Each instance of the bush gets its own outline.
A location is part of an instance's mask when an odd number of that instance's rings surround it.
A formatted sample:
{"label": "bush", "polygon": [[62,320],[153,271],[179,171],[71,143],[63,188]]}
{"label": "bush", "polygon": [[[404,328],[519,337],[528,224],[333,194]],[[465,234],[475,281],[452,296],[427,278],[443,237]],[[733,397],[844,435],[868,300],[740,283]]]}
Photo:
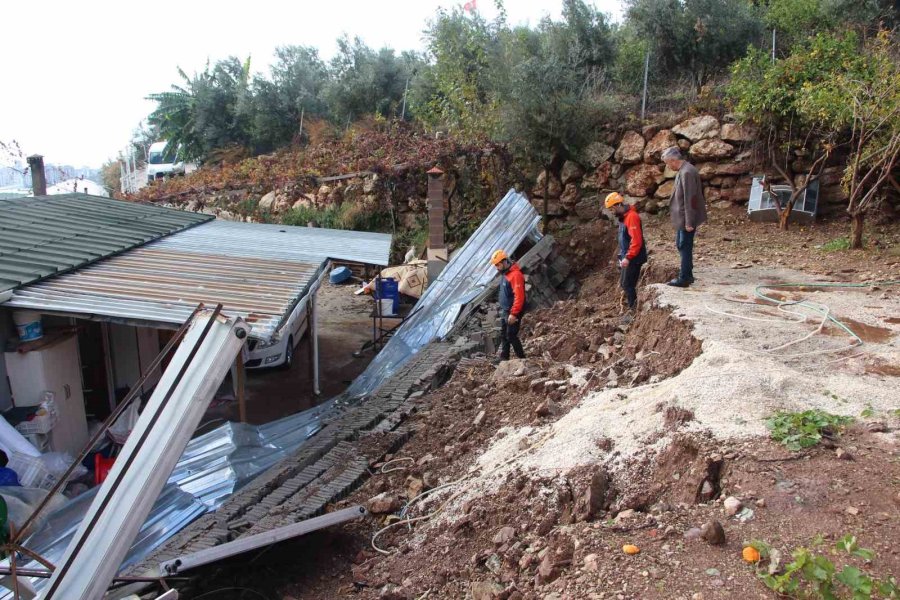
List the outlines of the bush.
{"label": "bush", "polygon": [[795,451],[814,446],[824,437],[835,437],[844,426],[852,422],[854,418],[831,414],[817,409],[813,409],[798,413],[794,412],[779,412],[766,421],[766,425],[770,429],[772,439],[782,443],[790,450]]}

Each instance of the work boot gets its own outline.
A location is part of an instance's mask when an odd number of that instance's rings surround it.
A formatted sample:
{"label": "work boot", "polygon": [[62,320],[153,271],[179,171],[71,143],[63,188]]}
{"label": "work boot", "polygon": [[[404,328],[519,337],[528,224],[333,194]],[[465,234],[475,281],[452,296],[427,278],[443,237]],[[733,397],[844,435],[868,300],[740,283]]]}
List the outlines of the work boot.
{"label": "work boot", "polygon": [[632,324],[634,317],[631,311],[624,313],[620,318],[620,325],[626,326]]}
{"label": "work boot", "polygon": [[691,281],[684,280],[677,278],[667,282],[667,285],[675,287],[684,288],[690,287]]}

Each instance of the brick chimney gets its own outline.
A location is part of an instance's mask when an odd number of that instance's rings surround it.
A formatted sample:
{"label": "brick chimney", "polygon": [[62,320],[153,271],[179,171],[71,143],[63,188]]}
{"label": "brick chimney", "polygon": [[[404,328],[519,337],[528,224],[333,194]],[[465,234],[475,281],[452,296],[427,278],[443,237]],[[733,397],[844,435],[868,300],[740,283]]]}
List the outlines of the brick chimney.
{"label": "brick chimney", "polygon": [[47,189],[43,158],[40,154],[27,157],[27,160],[32,179],[33,196],[43,196],[47,194]]}
{"label": "brick chimney", "polygon": [[429,282],[434,281],[446,265],[449,260],[444,238],[444,216],[445,208],[443,171],[435,166],[428,172],[428,192],[427,196],[428,214],[428,235],[427,264],[428,278]]}

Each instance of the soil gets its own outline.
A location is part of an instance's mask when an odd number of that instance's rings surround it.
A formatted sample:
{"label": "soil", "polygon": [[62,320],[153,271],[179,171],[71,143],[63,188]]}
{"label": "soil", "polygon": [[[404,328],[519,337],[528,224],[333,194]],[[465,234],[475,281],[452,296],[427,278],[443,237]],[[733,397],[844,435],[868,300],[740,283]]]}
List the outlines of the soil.
{"label": "soil", "polygon": [[[375,465],[373,476],[334,509],[362,503],[384,492],[407,504],[422,491],[453,484],[410,506],[399,518],[431,515],[431,519],[389,528],[373,542],[373,533],[398,520],[398,515],[377,515],[280,545],[250,560],[252,569],[220,563],[205,590],[220,589],[215,598],[277,597],[296,600],[342,598],[410,600],[440,598],[574,600],[584,598],[777,598],[757,576],[769,566],[744,563],[740,551],[752,540],[762,540],[782,553],[782,567],[796,548],[824,540],[821,550],[840,567],[849,562],[876,576],[900,575],[900,473],[898,385],[896,287],[848,291],[820,287],[766,292],[780,302],[813,298],[834,308],[836,316],[867,341],[866,347],[837,352],[847,337],[817,336],[789,348],[829,352],[830,367],[823,369],[821,354],[786,359],[783,373],[777,355],[754,364],[755,358],[816,328],[819,320],[785,322],[785,313],[769,302],[756,303],[754,285],[792,282],[900,280],[900,234],[895,227],[871,226],[869,247],[862,251],[825,252],[820,246],[847,233],[847,225],[838,221],[779,233],[772,224],[749,223],[741,213],[717,211],[696,244],[697,285],[683,291],[656,285],[674,276],[677,256],[666,219],[650,216],[644,224],[651,251],[633,321],[625,321],[613,262],[613,228],[600,221],[556,237],[582,283],[576,297],[525,316],[522,335],[528,359],[493,365],[487,357],[464,360],[444,386],[423,396],[407,423],[413,434],[388,460],[411,459]],[[836,438],[799,452],[790,452],[765,434],[764,417],[786,402],[793,409],[818,407],[859,418]],[[848,533],[877,555],[869,563],[827,550]],[[725,542],[713,545],[699,535],[710,520],[720,524]],[[761,378],[741,380],[728,366],[757,374]],[[743,505],[734,516],[725,512],[734,497]],[[623,553],[625,544],[637,545],[638,554]],[[771,404],[756,400],[754,394],[771,395]]]}

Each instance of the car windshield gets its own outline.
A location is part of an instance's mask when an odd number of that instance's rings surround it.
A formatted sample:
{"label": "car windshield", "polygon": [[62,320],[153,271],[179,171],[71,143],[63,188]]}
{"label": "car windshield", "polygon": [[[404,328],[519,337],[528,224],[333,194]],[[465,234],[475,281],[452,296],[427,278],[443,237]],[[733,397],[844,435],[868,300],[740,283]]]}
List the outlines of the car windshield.
{"label": "car windshield", "polygon": [[175,152],[171,151],[167,148],[165,152],[153,151],[149,152],[149,164],[166,164],[175,162]]}

